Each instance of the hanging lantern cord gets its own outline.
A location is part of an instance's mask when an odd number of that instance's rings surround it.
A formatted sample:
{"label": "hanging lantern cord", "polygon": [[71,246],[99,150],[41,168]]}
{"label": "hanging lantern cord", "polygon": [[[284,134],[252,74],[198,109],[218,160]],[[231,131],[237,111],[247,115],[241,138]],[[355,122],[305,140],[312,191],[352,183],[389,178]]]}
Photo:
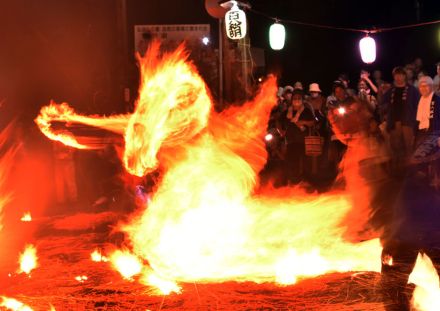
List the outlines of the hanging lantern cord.
{"label": "hanging lantern cord", "polygon": [[440,20],[436,20],[427,22],[390,27],[367,29],[352,28],[332,26],[332,25],[317,24],[286,19],[275,18],[263,12],[258,11],[249,7],[246,7],[249,11],[257,15],[263,16],[263,17],[287,24],[292,24],[304,26],[324,29],[339,30],[343,31],[367,33],[372,34],[380,32],[384,32],[402,29],[413,28],[436,24],[440,24]]}

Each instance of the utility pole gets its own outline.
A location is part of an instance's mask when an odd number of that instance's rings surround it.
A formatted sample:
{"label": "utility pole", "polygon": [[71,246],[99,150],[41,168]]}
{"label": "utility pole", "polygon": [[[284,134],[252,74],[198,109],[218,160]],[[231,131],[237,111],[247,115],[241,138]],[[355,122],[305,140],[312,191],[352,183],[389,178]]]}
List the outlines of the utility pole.
{"label": "utility pole", "polygon": [[218,64],[218,74],[219,84],[218,97],[219,105],[220,109],[223,109],[224,105],[224,79],[223,81],[224,66],[223,62],[224,58],[223,46],[224,38],[223,40],[224,34],[224,20],[220,18],[218,20],[218,25],[219,29],[218,33],[219,39]]}
{"label": "utility pole", "polygon": [[[225,75],[228,79],[225,81],[226,87],[225,87],[228,100],[234,102],[240,102],[248,100],[248,94],[250,94],[250,78],[252,74],[251,69],[252,65],[252,61],[250,57],[250,41],[249,30],[244,37],[234,43],[230,40],[224,39],[228,42],[224,45],[228,47],[225,56]],[[251,6],[248,1],[242,0],[235,2],[242,8],[250,10]],[[227,1],[219,5],[229,9],[232,5],[232,1]],[[235,68],[232,64],[236,64]]]}
{"label": "utility pole", "polygon": [[128,42],[127,35],[128,37],[127,18],[127,0],[116,0],[116,6],[117,28],[117,37],[119,57],[118,65],[120,78],[119,79],[118,94],[118,98],[123,98],[126,106],[130,101],[130,90],[128,87],[128,66],[129,62],[128,47]]}

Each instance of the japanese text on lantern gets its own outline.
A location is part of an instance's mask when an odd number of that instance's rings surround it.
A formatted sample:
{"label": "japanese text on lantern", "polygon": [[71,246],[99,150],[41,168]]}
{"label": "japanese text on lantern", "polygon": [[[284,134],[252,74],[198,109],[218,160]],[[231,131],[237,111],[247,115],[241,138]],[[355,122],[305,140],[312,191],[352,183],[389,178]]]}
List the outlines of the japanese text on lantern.
{"label": "japanese text on lantern", "polygon": [[236,10],[232,9],[226,14],[226,28],[227,34],[230,39],[242,39],[246,34],[246,17],[243,11],[239,9]]}

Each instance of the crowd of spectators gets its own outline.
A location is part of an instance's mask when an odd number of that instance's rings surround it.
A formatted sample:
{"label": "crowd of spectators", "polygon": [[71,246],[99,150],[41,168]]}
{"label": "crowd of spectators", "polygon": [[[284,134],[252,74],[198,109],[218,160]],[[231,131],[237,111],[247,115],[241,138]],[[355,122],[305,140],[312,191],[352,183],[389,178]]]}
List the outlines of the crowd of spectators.
{"label": "crowd of spectators", "polygon": [[[333,83],[331,95],[325,96],[317,83],[312,83],[306,87],[299,81],[291,85],[280,87],[278,93],[278,102],[271,112],[268,128],[268,133],[265,138],[269,156],[267,164],[262,173],[263,180],[272,180],[275,186],[295,185],[304,181],[318,189],[332,184],[339,172],[340,163],[347,148],[347,143],[357,132],[349,127],[362,127],[368,138],[372,149],[379,144],[386,145],[390,154],[393,154],[393,171],[398,172],[410,154],[416,147],[418,135],[427,130],[435,130],[436,122],[429,122],[430,119],[435,118],[434,107],[429,105],[440,93],[440,63],[436,64],[436,75],[432,79],[423,68],[421,59],[417,58],[414,62],[405,66],[395,67],[392,72],[393,82],[384,81],[382,71],[376,70],[372,73],[362,70],[356,82],[356,89],[351,88],[349,77],[341,73]],[[346,129],[335,133],[335,125]],[[356,110],[356,115],[350,112]]]}

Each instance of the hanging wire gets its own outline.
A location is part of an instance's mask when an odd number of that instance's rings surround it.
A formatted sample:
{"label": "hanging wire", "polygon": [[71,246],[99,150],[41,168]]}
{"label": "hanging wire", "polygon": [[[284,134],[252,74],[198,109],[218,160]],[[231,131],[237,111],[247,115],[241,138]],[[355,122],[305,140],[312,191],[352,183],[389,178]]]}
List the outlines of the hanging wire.
{"label": "hanging wire", "polygon": [[440,20],[436,20],[434,21],[426,22],[422,23],[412,24],[399,26],[383,28],[378,29],[377,33],[378,32],[384,32],[389,31],[402,29],[413,28],[429,25],[438,24],[440,23]]}
{"label": "hanging wire", "polygon": [[361,33],[369,34],[389,31],[402,29],[413,28],[429,25],[440,24],[440,20],[437,20],[428,22],[413,24],[399,26],[382,28],[366,29],[353,28],[332,26],[330,25],[316,24],[286,19],[276,18],[271,16],[267,14],[256,10],[252,8],[247,9],[253,13],[267,18],[276,21],[274,22],[279,22],[287,24],[292,24],[305,26],[317,28],[326,29],[345,31]]}

